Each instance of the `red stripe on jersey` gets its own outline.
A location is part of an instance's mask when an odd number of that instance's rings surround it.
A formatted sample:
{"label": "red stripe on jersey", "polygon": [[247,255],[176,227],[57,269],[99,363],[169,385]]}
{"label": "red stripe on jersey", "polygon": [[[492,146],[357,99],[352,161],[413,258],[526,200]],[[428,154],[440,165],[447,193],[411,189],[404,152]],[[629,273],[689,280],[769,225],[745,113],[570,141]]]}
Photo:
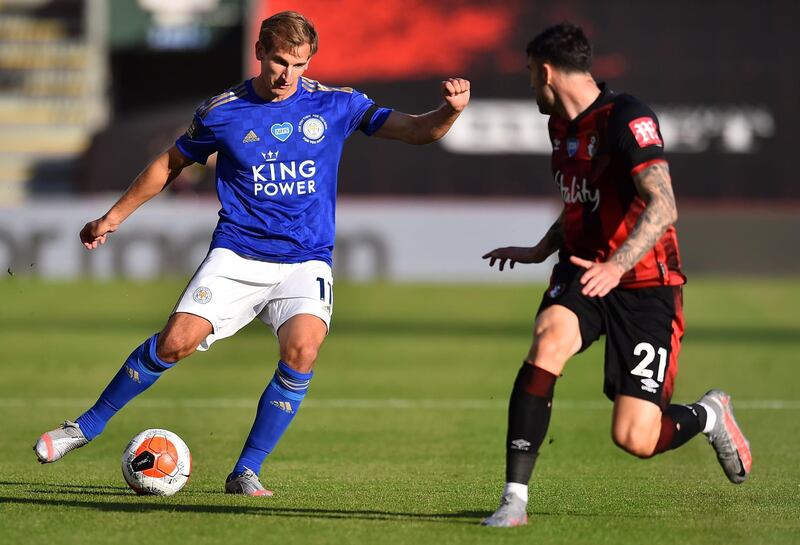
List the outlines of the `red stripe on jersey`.
{"label": "red stripe on jersey", "polygon": [[675,313],[673,317],[670,354],[667,371],[663,384],[661,402],[662,409],[669,405],[674,389],[674,384],[678,369],[678,359],[681,347],[681,343],[685,328],[683,309],[683,291],[681,286],[673,286]]}
{"label": "red stripe on jersey", "polygon": [[659,158],[641,163],[633,167],[630,172],[631,176],[634,176],[640,172],[653,165],[659,163],[666,163],[666,160]]}

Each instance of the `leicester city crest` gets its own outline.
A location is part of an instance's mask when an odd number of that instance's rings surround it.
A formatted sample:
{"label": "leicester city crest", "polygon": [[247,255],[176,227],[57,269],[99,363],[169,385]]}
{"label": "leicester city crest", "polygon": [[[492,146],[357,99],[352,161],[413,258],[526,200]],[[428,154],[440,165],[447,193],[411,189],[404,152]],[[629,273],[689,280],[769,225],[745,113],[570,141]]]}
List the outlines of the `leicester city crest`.
{"label": "leicester city crest", "polygon": [[210,289],[206,287],[200,286],[194,290],[193,295],[193,300],[200,304],[205,304],[209,302],[212,298],[212,293]]}
{"label": "leicester city crest", "polygon": [[298,128],[303,135],[303,140],[307,142],[307,143],[316,144],[324,139],[327,124],[325,120],[321,115],[315,114],[310,114],[302,118],[298,125]]}

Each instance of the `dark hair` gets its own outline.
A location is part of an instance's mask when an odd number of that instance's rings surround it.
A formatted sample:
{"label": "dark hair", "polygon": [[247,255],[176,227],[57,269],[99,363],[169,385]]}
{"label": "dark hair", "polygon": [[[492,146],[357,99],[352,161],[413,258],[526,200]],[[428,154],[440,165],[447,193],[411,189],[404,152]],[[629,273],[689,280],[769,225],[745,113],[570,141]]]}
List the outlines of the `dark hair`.
{"label": "dark hair", "polygon": [[274,14],[267,19],[263,20],[259,34],[259,39],[265,49],[269,51],[276,47],[287,47],[294,49],[301,47],[305,44],[309,44],[311,56],[316,52],[318,44],[317,33],[312,23],[301,14],[293,11],[285,11]]}
{"label": "dark hair", "polygon": [[546,62],[559,69],[576,72],[590,72],[592,60],[592,47],[581,28],[573,24],[564,22],[547,28],[535,37],[527,46],[526,51],[529,56],[540,62]]}

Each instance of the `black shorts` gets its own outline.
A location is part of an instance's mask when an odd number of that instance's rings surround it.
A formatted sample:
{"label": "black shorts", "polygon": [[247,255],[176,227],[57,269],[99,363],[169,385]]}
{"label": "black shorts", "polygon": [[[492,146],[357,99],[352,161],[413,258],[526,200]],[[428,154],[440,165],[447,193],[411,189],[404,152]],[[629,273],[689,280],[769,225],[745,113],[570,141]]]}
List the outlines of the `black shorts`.
{"label": "black shorts", "polygon": [[628,289],[616,288],[603,297],[586,297],[581,292],[580,278],[585,270],[568,263],[558,263],[554,269],[550,285],[543,297],[538,313],[553,305],[561,305],[573,311],[578,317],[582,342],[581,353],[602,335],[606,335],[604,392],[611,401],[619,394],[645,399],[665,408],[670,402],[678,367],[677,361],[684,328],[682,305],[682,286],[664,286]]}

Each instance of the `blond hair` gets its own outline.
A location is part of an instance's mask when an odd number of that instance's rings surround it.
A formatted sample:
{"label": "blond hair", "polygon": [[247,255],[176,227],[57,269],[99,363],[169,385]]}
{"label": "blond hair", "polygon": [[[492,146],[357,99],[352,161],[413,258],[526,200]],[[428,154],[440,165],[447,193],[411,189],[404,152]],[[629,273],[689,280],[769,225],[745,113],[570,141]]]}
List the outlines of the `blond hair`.
{"label": "blond hair", "polygon": [[282,11],[262,21],[261,28],[259,34],[259,40],[266,51],[270,51],[277,47],[285,47],[294,50],[306,44],[310,45],[310,54],[312,55],[317,51],[318,43],[317,33],[312,23],[300,13],[293,11]]}

